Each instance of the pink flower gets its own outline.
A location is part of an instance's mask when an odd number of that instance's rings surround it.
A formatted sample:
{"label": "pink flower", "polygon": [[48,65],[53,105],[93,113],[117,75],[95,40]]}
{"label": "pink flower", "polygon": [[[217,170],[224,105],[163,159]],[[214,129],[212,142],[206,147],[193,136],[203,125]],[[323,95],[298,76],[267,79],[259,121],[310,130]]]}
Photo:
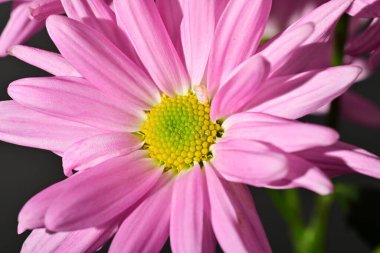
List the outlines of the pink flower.
{"label": "pink flower", "polygon": [[[104,2],[92,0],[96,4],[91,7],[73,1],[71,7],[65,9],[68,17],[52,16],[47,19],[48,32],[61,53],[56,54],[23,46],[12,47],[11,54],[52,73],[55,77],[29,78],[16,81],[9,86],[9,94],[14,100],[0,103],[0,139],[22,145],[50,150],[62,156],[64,169],[69,178],[50,187],[33,197],[22,209],[19,216],[19,231],[35,229],[24,245],[22,252],[71,251],[85,252],[95,250],[115,234],[110,252],[158,252],[170,235],[173,252],[213,252],[217,241],[225,252],[271,252],[248,188],[243,184],[279,189],[303,187],[321,194],[329,194],[334,188],[328,177],[353,172],[380,178],[380,161],[375,155],[338,141],[337,133],[326,127],[298,122],[293,120],[313,112],[347,90],[359,75],[360,69],[351,65],[301,72],[293,70],[307,61],[293,58],[292,54],[306,41],[318,40],[328,34],[336,21],[349,5],[346,1],[336,0],[342,8],[318,9],[266,45],[266,49],[257,50],[270,10],[270,1],[181,1],[182,7],[175,0],[141,1],[115,0],[115,14]],[[328,19],[319,18],[327,11]]]}
{"label": "pink flower", "polygon": [[[377,35],[380,30],[380,24],[379,20],[375,19],[365,32],[360,32],[363,28],[363,17],[368,18],[376,17],[380,15],[380,1],[376,0],[365,1],[359,0],[354,1],[345,1],[348,3],[353,2],[350,7],[345,6],[346,10],[349,14],[355,16],[350,19],[349,41],[346,50],[346,63],[362,67],[365,71],[361,73],[359,80],[366,79],[377,65],[379,57],[380,42]],[[340,4],[336,1],[318,0],[293,0],[285,5],[282,0],[274,0],[272,9],[269,21],[265,31],[266,37],[271,37],[285,29],[303,15],[306,15],[313,11],[316,7],[328,2],[325,7]],[[343,118],[350,121],[367,127],[380,128],[380,108],[374,103],[351,91],[343,94],[340,103],[341,113]],[[333,39],[330,37],[326,37],[318,42],[305,43],[304,46],[308,45],[314,48],[314,55],[307,55],[312,59],[306,67],[310,69],[330,66]],[[329,105],[318,110],[318,113],[325,114],[329,112]],[[371,53],[371,57],[369,61],[362,58]],[[294,55],[303,55],[303,51],[301,48],[299,53]],[[368,112],[363,115],[363,111]]]}

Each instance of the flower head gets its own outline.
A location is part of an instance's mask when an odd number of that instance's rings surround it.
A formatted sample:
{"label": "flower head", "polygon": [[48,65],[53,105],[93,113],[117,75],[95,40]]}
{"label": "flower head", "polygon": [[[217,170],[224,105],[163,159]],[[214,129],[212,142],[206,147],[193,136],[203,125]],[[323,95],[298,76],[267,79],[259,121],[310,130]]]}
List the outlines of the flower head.
{"label": "flower head", "polygon": [[[60,55],[21,46],[11,48],[12,54],[53,73],[56,77],[26,78],[10,84],[9,93],[13,100],[0,103],[0,139],[14,143],[51,150],[63,157],[64,171],[69,178],[52,186],[33,197],[22,210],[19,217],[20,231],[38,228],[25,243],[24,251],[42,251],[40,241],[48,240],[51,247],[60,246],[63,250],[73,239],[85,237],[89,240],[78,240],[75,246],[84,251],[97,247],[116,233],[110,252],[158,252],[170,235],[173,252],[213,252],[217,240],[225,252],[271,252],[246,183],[258,187],[281,188],[304,187],[321,194],[329,194],[333,188],[328,176],[355,171],[380,178],[378,157],[337,141],[338,136],[332,129],[293,120],[316,110],[344,92],[356,79],[360,72],[357,67],[345,66],[295,73],[290,69],[305,63],[302,59],[289,61],[293,52],[307,39],[318,39],[328,34],[336,20],[321,21],[315,13],[258,50],[259,44],[270,10],[270,1],[181,1],[181,7],[177,1],[114,1],[115,14],[102,1],[92,10],[87,5],[65,10],[69,17],[52,16],[47,19],[48,32],[60,51]],[[345,9],[335,9],[330,11],[339,17]],[[57,233],[50,236],[42,228]]]}

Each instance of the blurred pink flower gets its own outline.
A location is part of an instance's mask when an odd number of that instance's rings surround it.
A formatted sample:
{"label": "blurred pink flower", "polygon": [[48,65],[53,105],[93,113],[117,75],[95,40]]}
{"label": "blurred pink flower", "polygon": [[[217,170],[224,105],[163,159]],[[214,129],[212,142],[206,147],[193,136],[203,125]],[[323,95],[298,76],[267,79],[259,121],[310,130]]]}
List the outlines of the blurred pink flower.
{"label": "blurred pink flower", "polygon": [[353,172],[380,178],[380,162],[377,156],[355,147],[339,142],[337,133],[326,127],[298,122],[293,120],[315,111],[346,91],[359,75],[360,69],[353,66],[343,66],[300,72],[306,63],[305,59],[293,57],[294,52],[305,42],[319,41],[330,33],[333,25],[350,5],[350,1],[337,0],[312,12],[258,51],[259,45],[270,10],[270,0],[211,1],[193,0],[179,3],[175,0],[139,1],[114,0],[115,13],[101,0],[92,0],[92,6],[73,1],[65,0],[67,17],[52,16],[47,19],[48,32],[61,54],[57,54],[24,46],[14,46],[10,54],[52,73],[54,77],[27,78],[13,82],[7,91],[14,101],[0,102],[0,139],[16,144],[50,150],[63,157],[64,172],[69,178],[50,187],[33,197],[22,209],[19,216],[19,232],[29,229],[35,229],[25,243],[21,252],[70,251],[87,252],[98,248],[115,234],[110,252],[159,252],[169,236],[173,252],[213,252],[217,241],[225,252],[271,252],[248,187],[243,184],[278,189],[303,187],[321,194],[329,194],[334,188],[328,177]]}
{"label": "blurred pink flower", "polygon": [[[380,42],[378,34],[380,31],[380,23],[378,18],[375,18],[370,26],[362,33],[363,26],[366,22],[364,18],[373,18],[380,16],[380,1],[376,0],[366,1],[362,0],[351,1],[352,5],[347,10],[348,14],[353,15],[350,20],[349,38],[346,50],[346,63],[358,66],[364,69],[358,81],[368,78],[375,67],[379,65],[380,61],[378,50],[380,49]],[[269,38],[284,30],[300,17],[308,14],[323,3],[330,2],[332,6],[335,1],[321,0],[296,0],[288,1],[286,5],[282,0],[274,0],[269,20],[265,32],[265,36]],[[375,103],[370,101],[355,93],[348,91],[342,97],[340,105],[342,117],[347,120],[368,127],[380,128],[380,109]],[[332,44],[333,41],[331,36],[324,38],[318,42],[308,43],[309,47],[314,47],[314,55],[308,55],[312,60],[307,64],[306,68],[310,69],[330,66],[331,62]],[[329,110],[329,105],[319,108],[317,114],[326,114]],[[367,60],[363,57],[369,54],[372,56]],[[301,48],[299,55],[304,54]]]}

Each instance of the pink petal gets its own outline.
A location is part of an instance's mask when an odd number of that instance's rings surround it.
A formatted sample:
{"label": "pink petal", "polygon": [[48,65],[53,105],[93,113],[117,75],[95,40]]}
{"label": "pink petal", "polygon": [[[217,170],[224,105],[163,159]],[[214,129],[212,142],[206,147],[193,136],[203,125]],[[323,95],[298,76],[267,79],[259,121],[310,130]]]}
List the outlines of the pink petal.
{"label": "pink petal", "polygon": [[115,157],[126,155],[140,148],[143,144],[141,139],[134,135],[127,133],[105,133],[107,134],[98,135],[78,142],[72,145],[63,155],[63,166],[66,175],[71,175],[73,170],[81,171],[91,167],[93,167],[105,161]]}
{"label": "pink petal", "polygon": [[211,221],[217,239],[224,252],[258,252],[262,253],[271,252],[271,250],[251,196],[248,188],[242,185],[228,182],[218,177],[214,169],[210,164],[206,163],[205,166],[208,190],[210,198],[211,210]]}
{"label": "pink petal", "polygon": [[[351,55],[357,56],[368,53],[372,51],[380,46],[380,38],[379,34],[380,28],[380,20],[378,19],[377,19],[363,32],[360,34],[355,36],[350,40],[348,45],[347,46],[346,52]],[[380,5],[380,0],[379,3]]]}
{"label": "pink petal", "polygon": [[126,219],[120,227],[110,247],[110,253],[131,252],[151,253],[160,251],[167,239],[169,234],[169,225],[173,183],[169,175],[163,175],[163,177],[150,193],[143,201]]}
{"label": "pink petal", "polygon": [[144,108],[149,108],[160,101],[160,96],[158,91],[155,86],[146,74],[140,69],[112,43],[103,35],[95,30],[79,22],[60,16],[50,16],[47,21],[47,27],[49,34],[64,57],[88,80],[100,90],[112,96],[123,100],[127,100]]}
{"label": "pink petal", "polygon": [[8,92],[11,97],[18,102],[23,105],[39,111],[65,119],[71,120],[105,130],[120,131],[138,131],[142,122],[145,118],[144,112],[139,110],[127,101],[121,102],[107,97],[101,92],[90,85],[85,79],[69,77],[44,77],[40,78],[29,78],[21,79],[12,83],[8,88]]}
{"label": "pink petal", "polygon": [[351,16],[355,16],[367,18],[371,18],[380,16],[380,1],[378,0],[354,0],[352,4],[348,11],[348,12]]}
{"label": "pink petal", "polygon": [[218,90],[219,85],[227,79],[231,71],[238,65],[254,53],[260,41],[270,11],[271,1],[265,0],[259,0],[255,1],[247,0],[241,0],[237,1],[230,1],[224,11],[217,25],[209,60],[207,82],[210,97]]}
{"label": "pink petal", "polygon": [[56,14],[61,14],[65,12],[62,5],[60,0],[32,0],[34,1],[30,1],[29,7],[30,15],[33,19],[38,20],[43,20],[47,18],[48,16]]}
{"label": "pink petal", "polygon": [[182,0],[183,19],[181,25],[181,35],[186,65],[193,85],[197,85],[201,84],[204,74],[214,36],[215,24],[215,9],[217,4],[217,0],[211,0],[207,1],[199,0]]}
{"label": "pink petal", "polygon": [[92,228],[70,232],[64,232],[52,233],[48,232],[44,229],[38,229],[33,231],[26,240],[22,246],[21,253],[48,252],[60,253],[73,252],[94,252],[104,245],[116,231],[114,226],[104,228]]}
{"label": "pink petal", "polygon": [[288,120],[265,114],[248,112],[236,114],[226,119],[223,123],[224,134],[222,138],[232,138],[237,139],[257,141],[269,143],[287,152],[292,152],[315,147],[331,145],[335,143],[340,136],[332,129],[318,125],[302,123],[301,122]]}
{"label": "pink petal", "polygon": [[171,247],[174,253],[215,252],[216,242],[211,227],[210,221],[206,214],[206,208],[209,208],[207,194],[207,190],[204,175],[199,165],[196,165],[195,167],[178,175],[174,185],[173,194],[173,200],[171,210],[170,235]]}
{"label": "pink petal", "polygon": [[258,92],[258,94],[254,99],[254,105],[250,111],[259,112],[263,112],[277,116],[293,119],[299,118],[315,111],[324,105],[329,103],[335,98],[344,93],[355,81],[362,70],[353,66],[340,66],[326,69],[321,71],[309,72],[304,73],[291,77],[281,77],[269,80],[269,83],[263,85],[264,89]]}
{"label": "pink petal", "polygon": [[21,3],[17,3],[13,5],[15,6],[13,9],[9,20],[6,26],[3,30],[0,37],[0,56],[5,56],[7,53],[7,51],[11,46],[23,43],[28,39],[35,33],[43,27],[43,23],[35,21],[29,19],[29,2]]}
{"label": "pink petal", "polygon": [[314,27],[312,23],[308,23],[295,28],[284,32],[273,39],[266,44],[264,49],[258,54],[261,55],[268,60],[271,66],[271,72],[274,72],[285,64],[287,63],[288,58],[291,53],[295,50],[311,35],[314,30]]}
{"label": "pink petal", "polygon": [[288,173],[283,179],[271,182],[270,182],[264,186],[268,188],[279,189],[287,189],[291,188],[302,187],[310,190],[322,195],[330,194],[333,190],[333,184],[325,174],[317,167],[311,163],[301,158],[290,154],[286,155],[289,168]]}
{"label": "pink petal", "polygon": [[120,18],[121,26],[129,36],[141,60],[154,81],[160,89],[168,95],[181,94],[186,94],[189,88],[189,84],[187,74],[183,65],[173,45],[155,4],[154,1],[147,0],[137,1],[114,0],[117,17]]}
{"label": "pink petal", "polygon": [[269,73],[269,65],[264,58],[259,56],[257,57],[253,57],[237,67],[231,74],[229,79],[220,87],[212,101],[210,115],[212,120],[217,120],[238,112],[244,111],[250,108],[256,92]]}
{"label": "pink petal", "polygon": [[0,140],[20,145],[50,150],[56,152],[62,153],[72,144],[84,138],[103,133],[102,131],[85,125],[57,118],[34,111],[20,105],[12,101],[4,101],[0,103]]}
{"label": "pink petal", "polygon": [[286,158],[282,153],[282,151],[268,145],[258,142],[248,140],[223,138],[224,140],[213,145],[211,149],[214,156],[211,162],[222,176],[229,181],[245,183],[257,186],[261,186],[268,182],[283,178],[287,174],[288,166],[287,168]]}
{"label": "pink petal", "polygon": [[161,17],[169,36],[174,46],[177,47],[180,42],[180,25],[182,21],[183,16],[182,14],[182,10],[178,0],[157,0],[155,1],[156,5]]}
{"label": "pink petal", "polygon": [[52,203],[47,212],[45,218],[45,224],[48,229],[54,231],[64,231],[81,229],[100,225],[110,220],[124,211],[139,200],[157,181],[160,177],[162,173],[162,168],[157,168],[156,164],[152,160],[141,157],[147,154],[141,151],[124,156],[111,159],[95,167],[77,174],[65,180],[65,191]]}
{"label": "pink petal", "polygon": [[312,149],[296,153],[297,155],[302,157],[317,165],[319,167],[326,173],[331,176],[335,176],[348,173],[358,173],[366,175],[372,177],[376,178],[380,178],[380,160],[377,156],[366,151],[362,149],[342,142],[337,142],[336,144],[328,147],[324,147]]}
{"label": "pink petal", "polygon": [[362,97],[357,94],[350,92],[346,92],[348,93],[343,94],[340,100],[341,102],[341,110],[342,116],[346,119],[351,121],[368,127],[379,128],[380,126],[380,108],[374,103]]}
{"label": "pink petal", "polygon": [[8,51],[9,55],[11,55],[29,64],[46,71],[47,72],[57,76],[71,76],[80,77],[80,75],[73,66],[66,61],[60,54],[55,53],[27,46],[18,45],[11,47]]}

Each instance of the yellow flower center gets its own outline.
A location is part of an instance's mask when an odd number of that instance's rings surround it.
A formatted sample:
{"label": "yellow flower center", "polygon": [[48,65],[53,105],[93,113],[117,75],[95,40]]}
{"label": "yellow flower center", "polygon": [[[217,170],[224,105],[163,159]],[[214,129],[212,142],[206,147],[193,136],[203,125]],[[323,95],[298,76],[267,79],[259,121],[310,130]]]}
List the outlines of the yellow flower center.
{"label": "yellow flower center", "polygon": [[222,136],[222,129],[219,123],[214,124],[211,120],[209,115],[210,109],[209,103],[201,104],[193,93],[185,96],[170,97],[163,95],[162,102],[151,109],[147,114],[147,119],[142,126],[141,131],[145,139],[145,143],[144,148],[148,150],[151,158],[156,159],[168,169],[173,169],[179,172],[183,169],[190,168],[194,165],[194,161],[199,163],[209,160],[212,156],[209,147],[215,143],[216,138]]}

